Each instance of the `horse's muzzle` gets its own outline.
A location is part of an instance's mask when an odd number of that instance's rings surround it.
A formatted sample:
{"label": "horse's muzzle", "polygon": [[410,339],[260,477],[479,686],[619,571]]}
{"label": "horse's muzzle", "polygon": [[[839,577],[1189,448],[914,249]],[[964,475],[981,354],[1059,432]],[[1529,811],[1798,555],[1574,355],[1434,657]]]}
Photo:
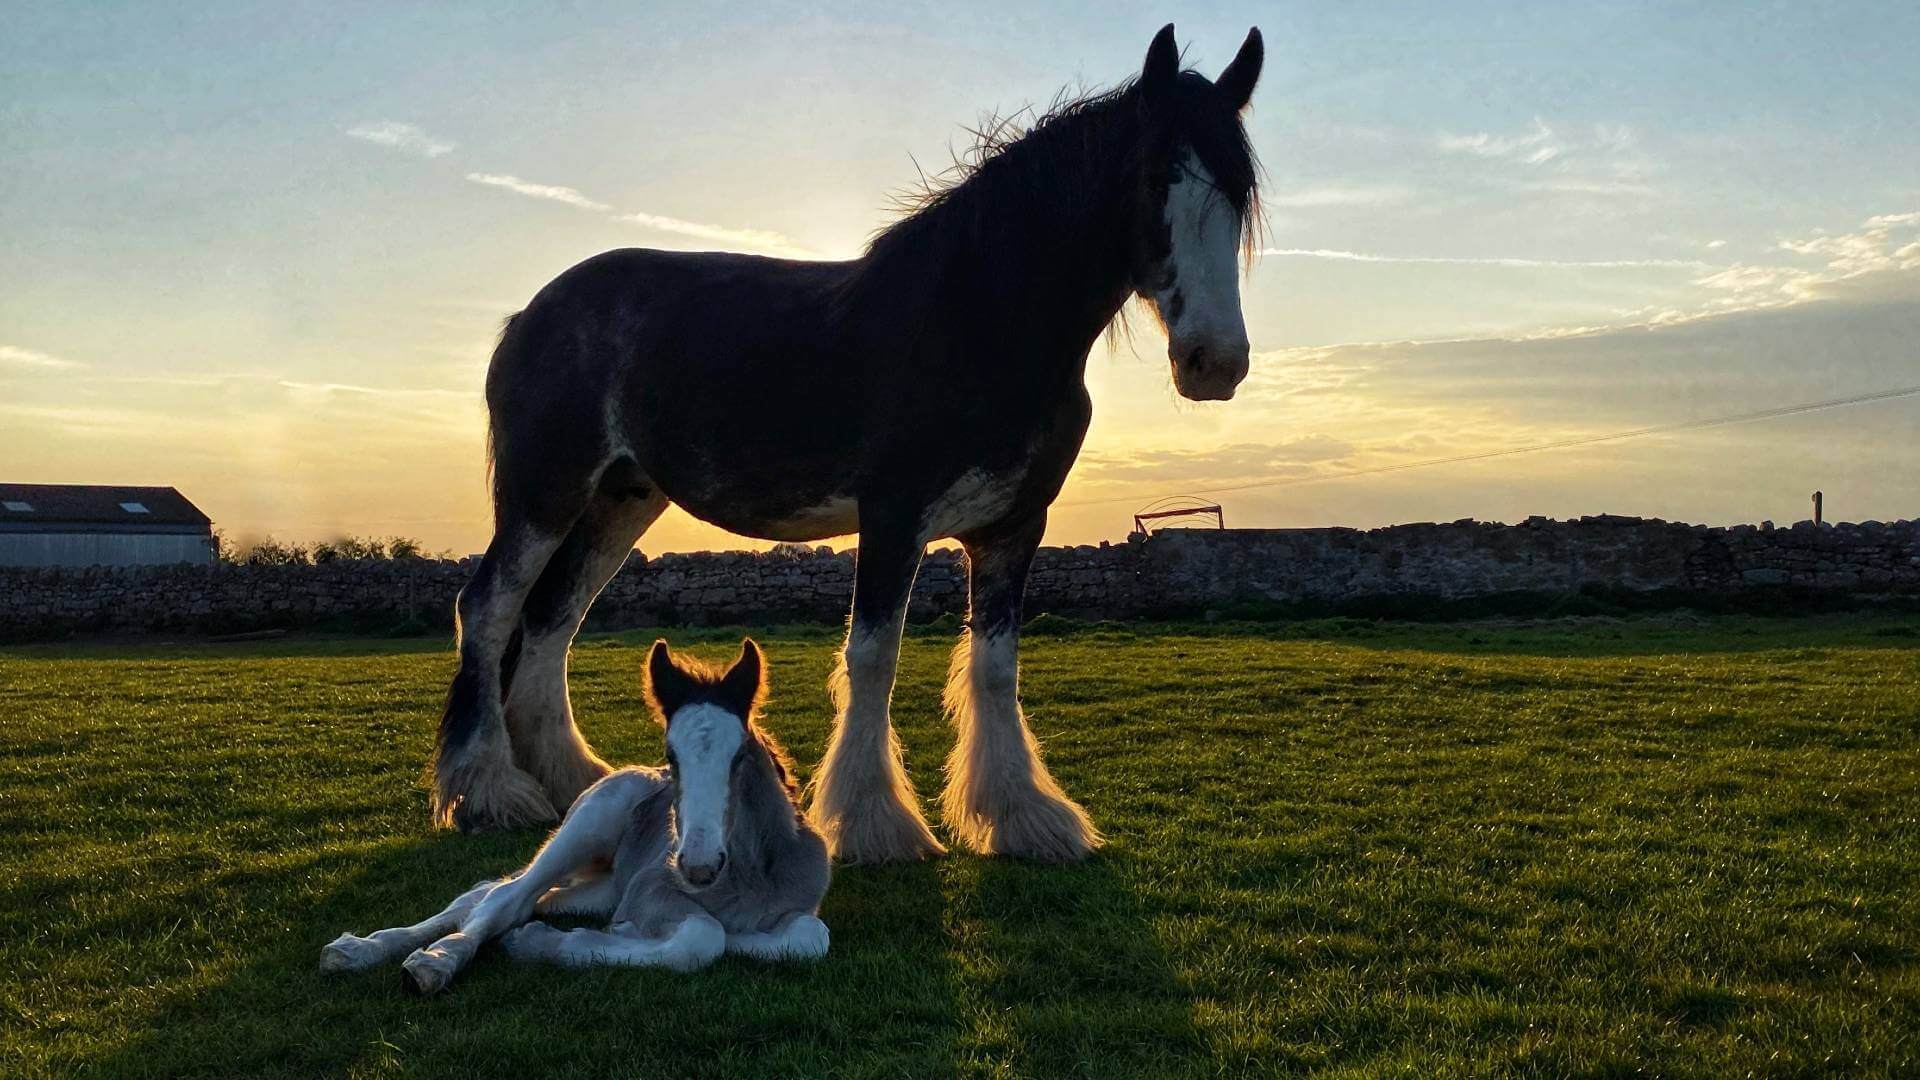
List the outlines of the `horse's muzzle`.
{"label": "horse's muzzle", "polygon": [[1188,346],[1176,344],[1169,349],[1174,387],[1183,397],[1197,401],[1223,401],[1232,399],[1238,386],[1250,371],[1250,352],[1246,345],[1230,347],[1199,344]]}

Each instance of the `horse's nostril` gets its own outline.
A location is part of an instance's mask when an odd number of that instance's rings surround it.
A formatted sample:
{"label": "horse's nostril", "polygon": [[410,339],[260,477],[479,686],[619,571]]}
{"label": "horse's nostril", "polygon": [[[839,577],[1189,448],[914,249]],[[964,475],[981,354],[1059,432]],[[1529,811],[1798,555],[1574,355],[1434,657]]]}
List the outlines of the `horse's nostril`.
{"label": "horse's nostril", "polygon": [[1207,367],[1209,358],[1207,350],[1203,345],[1191,351],[1186,360],[1187,365],[1193,370],[1203,370]]}

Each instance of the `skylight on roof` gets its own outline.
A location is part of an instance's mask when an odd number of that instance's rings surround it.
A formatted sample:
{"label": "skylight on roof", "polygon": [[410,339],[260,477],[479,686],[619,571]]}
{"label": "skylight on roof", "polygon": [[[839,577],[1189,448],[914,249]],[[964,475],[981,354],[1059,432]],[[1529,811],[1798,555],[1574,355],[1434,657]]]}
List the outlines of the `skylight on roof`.
{"label": "skylight on roof", "polygon": [[8,512],[29,513],[33,512],[33,508],[31,504],[24,501],[7,500],[0,503]]}
{"label": "skylight on roof", "polygon": [[118,505],[126,512],[136,514],[146,514],[150,512],[144,504],[139,502],[123,502]]}

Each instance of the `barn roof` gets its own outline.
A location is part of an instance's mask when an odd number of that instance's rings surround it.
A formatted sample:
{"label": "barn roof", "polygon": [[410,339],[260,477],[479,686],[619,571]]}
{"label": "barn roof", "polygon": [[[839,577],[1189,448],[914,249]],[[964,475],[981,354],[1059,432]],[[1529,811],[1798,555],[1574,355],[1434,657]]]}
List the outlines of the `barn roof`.
{"label": "barn roof", "polygon": [[130,531],[147,531],[157,526],[210,526],[211,520],[175,488],[109,485],[61,485],[0,483],[0,529],[70,525],[127,527]]}

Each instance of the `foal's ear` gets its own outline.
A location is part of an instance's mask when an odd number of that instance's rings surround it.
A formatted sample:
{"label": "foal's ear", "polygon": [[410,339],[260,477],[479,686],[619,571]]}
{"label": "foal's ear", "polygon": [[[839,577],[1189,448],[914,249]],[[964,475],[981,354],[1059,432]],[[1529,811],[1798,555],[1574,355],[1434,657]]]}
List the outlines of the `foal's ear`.
{"label": "foal's ear", "polygon": [[1215,86],[1235,112],[1245,108],[1257,83],[1263,63],[1264,49],[1260,31],[1256,27],[1251,29],[1235,57],[1215,81]]}
{"label": "foal's ear", "polygon": [[647,663],[646,696],[656,713],[656,717],[663,725],[690,698],[697,688],[693,680],[676,664],[664,639],[658,639],[651,648]]}
{"label": "foal's ear", "polygon": [[1173,91],[1179,75],[1180,58],[1175,40],[1174,25],[1169,23],[1158,32],[1150,44],[1139,80],[1143,96],[1152,105],[1167,99]]}
{"label": "foal's ear", "polygon": [[764,656],[759,646],[749,637],[743,640],[740,655],[722,678],[717,688],[720,699],[743,718],[749,716],[760,701],[764,686]]}

